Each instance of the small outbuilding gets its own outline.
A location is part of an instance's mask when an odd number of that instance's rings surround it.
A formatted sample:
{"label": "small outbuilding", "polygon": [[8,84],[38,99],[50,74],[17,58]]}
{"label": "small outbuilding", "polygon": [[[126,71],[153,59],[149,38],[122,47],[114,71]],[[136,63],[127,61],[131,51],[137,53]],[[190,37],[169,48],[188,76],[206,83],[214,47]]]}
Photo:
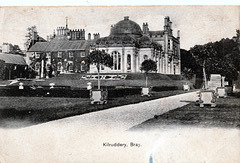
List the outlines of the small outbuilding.
{"label": "small outbuilding", "polygon": [[4,80],[8,80],[18,78],[27,78],[28,76],[28,66],[23,56],[19,55],[4,53],[0,53],[0,79]]}

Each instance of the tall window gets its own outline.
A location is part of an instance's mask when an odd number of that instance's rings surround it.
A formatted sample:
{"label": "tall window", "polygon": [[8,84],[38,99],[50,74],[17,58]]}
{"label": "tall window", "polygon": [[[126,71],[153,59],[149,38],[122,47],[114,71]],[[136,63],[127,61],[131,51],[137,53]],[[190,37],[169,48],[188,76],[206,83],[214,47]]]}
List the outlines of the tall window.
{"label": "tall window", "polygon": [[121,54],[119,52],[115,51],[113,53],[112,51],[113,63],[113,70],[121,70]]}
{"label": "tall window", "polygon": [[131,70],[131,55],[129,53],[127,56],[127,70]]}
{"label": "tall window", "polygon": [[68,61],[68,69],[71,73],[73,70],[73,62],[72,61]]}
{"label": "tall window", "polygon": [[68,52],[69,56],[69,58],[73,58],[73,52],[71,51],[72,52]]}
{"label": "tall window", "polygon": [[46,53],[46,58],[50,59],[51,57],[51,53]]}
{"label": "tall window", "polygon": [[38,71],[40,68],[40,64],[41,66],[40,62],[36,62],[35,66],[35,70]]}
{"label": "tall window", "polygon": [[80,51],[81,57],[85,57],[86,55],[85,51],[81,51],[81,53]]}
{"label": "tall window", "polygon": [[121,68],[121,56],[122,55],[118,54],[118,70],[122,69]]}
{"label": "tall window", "polygon": [[58,58],[62,58],[62,52],[58,52]]}
{"label": "tall window", "polygon": [[36,59],[40,58],[40,53],[36,53],[35,56]]}
{"label": "tall window", "polygon": [[61,71],[62,67],[62,63],[60,62],[58,62],[57,67],[57,71]]}

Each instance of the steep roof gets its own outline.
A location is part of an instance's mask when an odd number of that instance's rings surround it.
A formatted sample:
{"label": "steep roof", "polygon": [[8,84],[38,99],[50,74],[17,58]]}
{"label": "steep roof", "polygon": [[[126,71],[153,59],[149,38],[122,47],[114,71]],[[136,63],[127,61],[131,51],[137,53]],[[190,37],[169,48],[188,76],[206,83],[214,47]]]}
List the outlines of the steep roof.
{"label": "steep roof", "polygon": [[6,61],[4,62],[10,64],[23,65],[27,65],[26,61],[25,60],[23,57],[23,56],[11,54],[0,53],[0,60]]}
{"label": "steep roof", "polygon": [[68,40],[53,40],[55,41],[45,42],[38,42],[33,45],[29,50],[29,52],[53,52],[71,50],[88,50],[90,49],[91,41],[87,40],[76,40],[72,41]]}

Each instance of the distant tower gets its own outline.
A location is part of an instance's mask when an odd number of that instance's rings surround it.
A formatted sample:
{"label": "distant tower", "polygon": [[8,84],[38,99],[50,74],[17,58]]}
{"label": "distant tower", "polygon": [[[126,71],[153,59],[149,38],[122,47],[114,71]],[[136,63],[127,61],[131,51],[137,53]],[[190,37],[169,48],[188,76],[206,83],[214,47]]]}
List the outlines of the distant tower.
{"label": "distant tower", "polygon": [[148,23],[143,23],[143,34],[149,34],[149,32]]}

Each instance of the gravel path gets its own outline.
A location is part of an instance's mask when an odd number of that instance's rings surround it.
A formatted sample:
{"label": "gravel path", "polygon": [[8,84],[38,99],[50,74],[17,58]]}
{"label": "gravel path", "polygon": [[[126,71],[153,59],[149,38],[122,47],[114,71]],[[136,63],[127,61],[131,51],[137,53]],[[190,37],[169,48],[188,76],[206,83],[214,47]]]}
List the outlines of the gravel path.
{"label": "gravel path", "polygon": [[154,117],[154,115],[159,115],[164,113],[168,111],[185,105],[189,103],[186,101],[196,101],[197,96],[196,92],[189,92],[191,93],[187,93],[158,99],[144,102],[140,103],[117,107],[110,109],[105,110],[91,113],[73,117],[61,120],[59,121],[77,121],[82,124],[82,122],[85,126],[87,124],[92,126],[90,127],[98,128],[96,127],[100,126],[104,128],[113,129],[117,127],[118,131],[123,130],[128,130],[128,129],[149,119]]}
{"label": "gravel path", "polygon": [[[70,162],[99,163],[123,163],[128,162],[135,163],[145,163],[152,159],[154,163],[161,162],[212,162],[220,163],[223,162],[238,162],[240,158],[240,141],[239,137],[240,133],[238,129],[206,128],[193,128],[184,127],[180,128],[176,127],[164,128],[155,131],[129,132],[124,132],[133,126],[143,122],[157,114],[161,114],[177,107],[180,107],[188,103],[185,101],[192,101],[196,100],[196,92],[183,94],[141,103],[137,104],[114,108],[82,115],[49,122],[34,126],[17,129],[0,129],[0,163],[13,163],[17,162],[22,163],[42,163],[40,162],[49,163],[55,162],[60,163]],[[106,144],[111,144],[116,146],[109,146]]]}

